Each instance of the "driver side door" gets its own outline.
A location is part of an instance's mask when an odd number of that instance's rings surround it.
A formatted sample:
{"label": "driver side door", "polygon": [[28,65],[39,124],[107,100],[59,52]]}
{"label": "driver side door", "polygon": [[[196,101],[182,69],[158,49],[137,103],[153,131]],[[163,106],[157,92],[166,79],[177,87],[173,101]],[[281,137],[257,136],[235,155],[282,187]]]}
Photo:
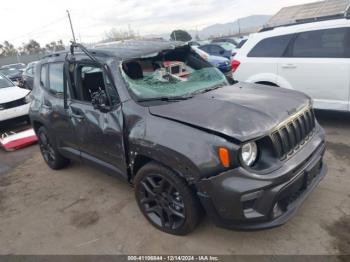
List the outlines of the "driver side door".
{"label": "driver side door", "polygon": [[[107,170],[127,178],[127,169],[125,155],[123,133],[123,115],[121,106],[116,89],[101,66],[97,64],[86,62],[78,62],[69,68],[74,68],[72,72],[74,76],[70,81],[74,81],[74,87],[76,91],[75,98],[68,103],[68,107],[78,140],[82,161],[101,167]],[[105,92],[108,98],[108,104],[109,110],[101,112],[100,110],[94,108],[92,101],[94,94]]]}

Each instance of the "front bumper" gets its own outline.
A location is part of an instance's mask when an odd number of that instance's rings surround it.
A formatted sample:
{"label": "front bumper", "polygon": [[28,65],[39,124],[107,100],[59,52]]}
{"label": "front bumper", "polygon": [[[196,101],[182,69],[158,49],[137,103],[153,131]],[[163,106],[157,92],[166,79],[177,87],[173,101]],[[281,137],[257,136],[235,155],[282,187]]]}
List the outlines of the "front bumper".
{"label": "front bumper", "polygon": [[284,163],[282,167],[272,173],[262,176],[248,173],[245,169],[239,168],[231,170],[210,178],[201,180],[197,185],[198,193],[200,200],[208,215],[216,225],[230,229],[251,230],[263,229],[275,227],[283,224],[289,220],[326,174],[327,170],[327,166],[323,163],[323,157],[325,150],[324,133],[321,127],[311,140],[298,152],[294,156]]}
{"label": "front bumper", "polygon": [[17,118],[23,116],[27,116],[29,112],[30,104],[30,103],[7,109],[4,110],[0,110],[0,121],[3,121]]}

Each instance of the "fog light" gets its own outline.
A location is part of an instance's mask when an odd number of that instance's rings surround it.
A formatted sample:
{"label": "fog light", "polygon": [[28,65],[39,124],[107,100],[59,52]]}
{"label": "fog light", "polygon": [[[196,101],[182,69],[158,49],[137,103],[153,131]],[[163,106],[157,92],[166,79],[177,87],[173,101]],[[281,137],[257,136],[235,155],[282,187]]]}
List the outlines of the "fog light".
{"label": "fog light", "polygon": [[272,213],[274,214],[272,214],[274,219],[275,218],[276,218],[283,214],[283,213],[282,209],[281,209],[279,204],[277,202],[274,206]]}

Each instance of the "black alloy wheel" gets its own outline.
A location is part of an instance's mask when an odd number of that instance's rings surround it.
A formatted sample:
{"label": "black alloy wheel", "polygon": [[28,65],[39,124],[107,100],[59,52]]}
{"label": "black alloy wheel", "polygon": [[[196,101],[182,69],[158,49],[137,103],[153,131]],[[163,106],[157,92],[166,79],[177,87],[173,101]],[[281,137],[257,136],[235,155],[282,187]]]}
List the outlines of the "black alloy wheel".
{"label": "black alloy wheel", "polygon": [[40,127],[37,132],[39,148],[45,161],[48,165],[51,168],[55,170],[61,169],[63,168],[69,164],[69,160],[61,155],[57,150],[53,144],[51,140],[45,127]]}
{"label": "black alloy wheel", "polygon": [[55,153],[51,144],[50,143],[49,139],[44,131],[39,134],[38,140],[39,138],[39,145],[42,155],[44,159],[47,163],[53,163],[55,160]]}
{"label": "black alloy wheel", "polygon": [[199,209],[197,200],[186,183],[173,172],[165,167],[155,163],[149,163],[139,171],[135,179],[135,192],[137,201],[140,208],[145,217],[157,228],[168,233],[178,235],[185,235],[194,229],[198,222],[199,215],[198,214]]}
{"label": "black alloy wheel", "polygon": [[156,174],[147,176],[141,181],[141,185],[140,189],[141,197],[140,202],[142,205],[143,209],[146,213],[151,221],[157,225],[171,230],[175,230],[179,228],[184,222],[185,218],[185,213],[184,204],[181,195],[171,182],[165,178],[159,175]]}

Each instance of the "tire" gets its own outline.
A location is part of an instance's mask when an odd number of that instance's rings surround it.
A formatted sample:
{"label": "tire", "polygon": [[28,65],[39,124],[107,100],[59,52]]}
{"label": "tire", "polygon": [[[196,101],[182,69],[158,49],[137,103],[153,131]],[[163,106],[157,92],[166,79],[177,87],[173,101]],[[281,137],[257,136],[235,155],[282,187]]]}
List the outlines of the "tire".
{"label": "tire", "polygon": [[141,168],[138,172],[134,180],[136,200],[141,211],[149,222],[158,229],[164,232],[175,235],[185,235],[193,231],[199,222],[200,206],[196,197],[187,184],[175,173],[169,169],[161,165],[154,162],[150,162]]}
{"label": "tire", "polygon": [[62,169],[68,165],[70,161],[59,153],[56,147],[52,142],[52,140],[48,134],[48,133],[45,127],[40,127],[37,132],[39,148],[45,161],[50,168],[56,170]]}

